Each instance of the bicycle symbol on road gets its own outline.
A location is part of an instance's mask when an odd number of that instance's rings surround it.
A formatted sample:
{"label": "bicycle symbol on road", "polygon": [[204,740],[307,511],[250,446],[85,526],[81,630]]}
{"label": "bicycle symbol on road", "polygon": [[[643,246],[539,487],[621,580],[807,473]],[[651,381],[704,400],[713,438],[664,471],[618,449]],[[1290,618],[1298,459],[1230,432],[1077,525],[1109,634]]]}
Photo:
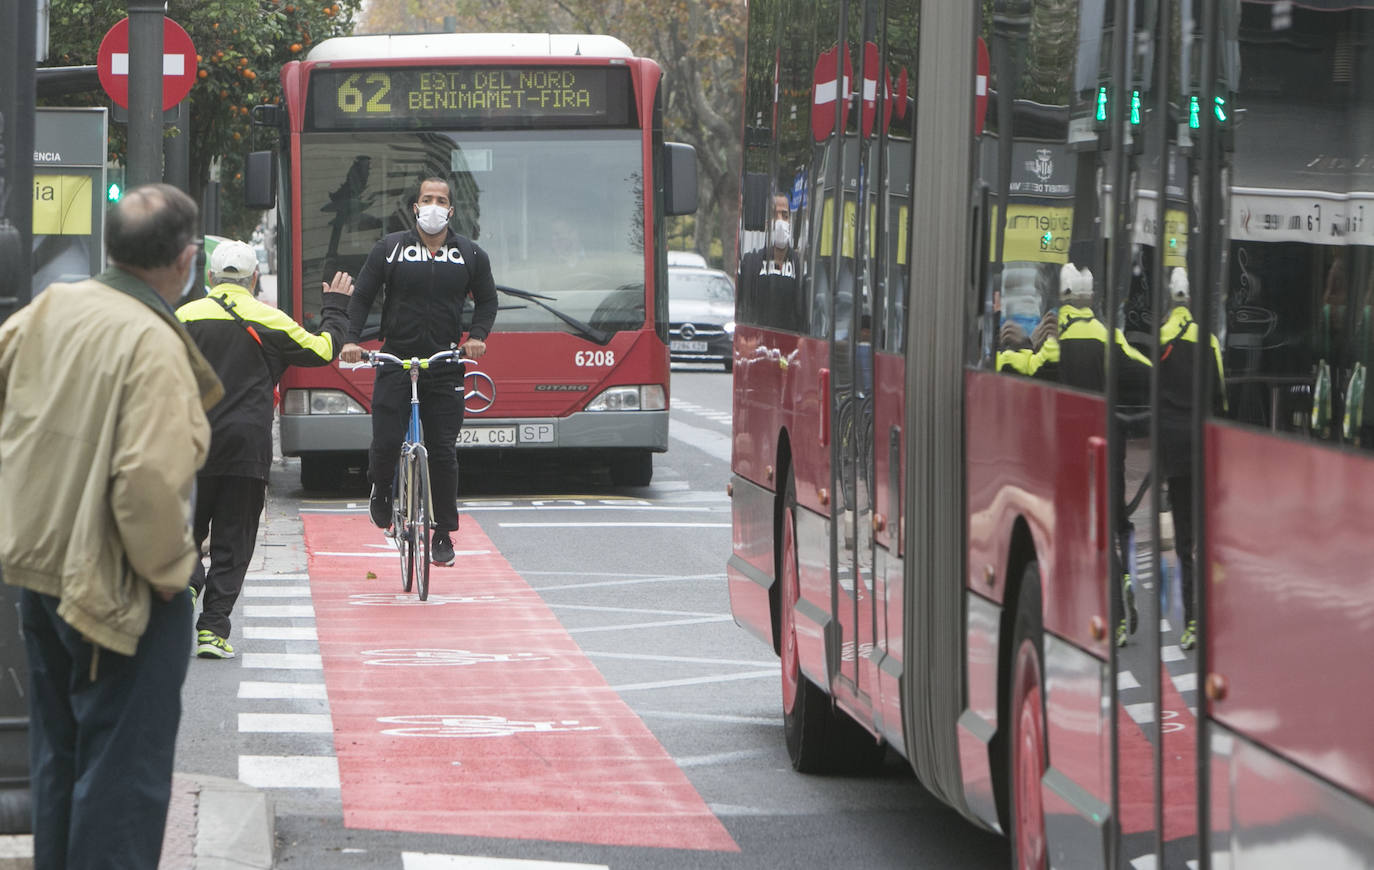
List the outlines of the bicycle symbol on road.
{"label": "bicycle symbol on road", "polygon": [[349,596],[351,605],[366,606],[397,606],[401,607],[432,606],[452,604],[492,603],[504,601],[506,599],[489,595],[477,596],[429,595],[428,600],[420,601],[415,595],[386,593],[357,593]]}
{"label": "bicycle symbol on road", "polygon": [[382,733],[395,736],[441,737],[448,738],[505,737],[528,733],[580,732],[599,730],[597,726],[581,725],[578,720],[544,721],[522,720],[511,720],[501,716],[436,714],[418,714],[377,718],[380,723],[400,725],[404,727],[384,729]]}
{"label": "bicycle symbol on road", "polygon": [[365,660],[365,664],[372,665],[425,667],[444,666],[463,666],[476,664],[510,662],[527,662],[548,660],[548,657],[531,653],[484,653],[458,649],[428,648],[395,648],[362,651],[361,656],[374,656]]}

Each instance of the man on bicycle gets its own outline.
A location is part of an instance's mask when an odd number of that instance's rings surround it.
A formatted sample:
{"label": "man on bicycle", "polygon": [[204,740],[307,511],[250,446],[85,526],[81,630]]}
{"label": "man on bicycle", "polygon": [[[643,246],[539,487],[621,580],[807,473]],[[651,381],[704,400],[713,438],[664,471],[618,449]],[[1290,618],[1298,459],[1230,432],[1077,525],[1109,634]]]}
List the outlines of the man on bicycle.
{"label": "man on bicycle", "polygon": [[[472,297],[475,309],[461,348],[468,358],[480,359],[495,319],[498,302],[488,256],[476,243],[448,228],[453,214],[450,185],[444,178],[430,177],[421,182],[413,208],[418,227],[387,235],[374,246],[360,272],[348,308],[349,321],[340,360],[357,363],[363,356],[358,341],[379,290],[386,288],[381,321],[382,351],[404,358],[427,357],[459,342],[465,332],[462,317],[465,298]],[[419,379],[420,416],[429,463],[435,530],[431,546],[432,562],[452,566],[455,556],[451,533],[458,529],[456,444],[463,418],[463,366],[450,364],[423,371]],[[386,529],[391,523],[392,480],[410,415],[409,375],[398,367],[384,366],[376,370],[372,409],[373,437],[369,455],[370,513],[373,524]]]}

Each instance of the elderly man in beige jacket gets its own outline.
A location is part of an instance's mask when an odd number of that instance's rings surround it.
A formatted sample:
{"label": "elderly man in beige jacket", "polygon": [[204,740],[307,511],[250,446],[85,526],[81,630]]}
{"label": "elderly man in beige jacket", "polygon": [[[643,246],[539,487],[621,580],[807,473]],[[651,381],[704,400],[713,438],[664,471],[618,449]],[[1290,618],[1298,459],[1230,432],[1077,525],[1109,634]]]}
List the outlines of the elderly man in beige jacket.
{"label": "elderly man in beige jacket", "polygon": [[0,327],[0,562],[6,582],[22,588],[20,607],[30,674],[30,756],[35,868],[157,867],[169,798],[182,686],[190,654],[188,581],[199,562],[188,523],[195,474],[205,457],[210,435],[205,411],[223,395],[217,379],[171,311],[196,262],[198,215],[194,201],[170,185],[150,185],[132,190],[108,215],[105,244],[112,267],[92,280],[50,286]]}

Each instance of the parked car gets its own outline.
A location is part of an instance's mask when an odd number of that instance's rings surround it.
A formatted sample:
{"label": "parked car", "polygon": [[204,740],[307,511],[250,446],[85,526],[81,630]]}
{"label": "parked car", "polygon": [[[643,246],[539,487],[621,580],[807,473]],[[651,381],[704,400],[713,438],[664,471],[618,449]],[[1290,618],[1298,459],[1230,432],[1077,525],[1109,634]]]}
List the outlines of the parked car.
{"label": "parked car", "polygon": [[685,266],[701,268],[709,268],[709,264],[705,257],[695,252],[671,250],[667,252],[667,262],[669,266]]}
{"label": "parked car", "polygon": [[669,266],[669,341],[671,360],[679,362],[721,362],[727,372],[732,370],[735,305],[734,286],[729,276],[720,270],[691,266]]}

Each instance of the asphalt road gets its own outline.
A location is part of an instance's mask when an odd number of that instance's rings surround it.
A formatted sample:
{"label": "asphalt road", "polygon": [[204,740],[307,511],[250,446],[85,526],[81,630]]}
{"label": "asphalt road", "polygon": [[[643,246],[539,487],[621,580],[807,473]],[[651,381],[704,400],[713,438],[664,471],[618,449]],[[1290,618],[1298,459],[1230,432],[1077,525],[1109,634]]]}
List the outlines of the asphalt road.
{"label": "asphalt road", "polygon": [[[348,788],[282,783],[265,786],[274,800],[278,867],[425,870],[448,868],[764,868],[791,867],[994,868],[1010,863],[1004,839],[970,825],[927,793],[894,753],[881,773],[870,777],[813,777],[792,772],[784,745],[776,655],[731,621],[724,575],[731,539],[728,495],[730,374],[684,366],[673,371],[671,449],[657,458],[651,487],[615,490],[600,470],[518,466],[464,473],[463,522],[477,524],[523,582],[533,589],[624,704],[638,717],[738,847],[738,851],[597,844],[595,836],[552,838],[421,833],[345,825]],[[243,655],[232,661],[193,661],[185,693],[186,712],[178,745],[178,770],[235,778],[251,767],[244,759],[328,756],[336,751],[333,730],[268,731],[243,729],[270,703],[245,697],[245,684],[302,679],[323,685],[319,672],[284,670],[261,670]],[[362,488],[323,495],[301,491],[295,461],[276,464],[250,588],[236,610],[232,641],[241,653],[315,655],[334,642],[323,622],[313,641],[313,617],[261,618],[244,610],[264,603],[259,587],[299,584],[300,593],[322,581],[309,575],[301,521],[353,522],[367,511]],[[338,726],[346,704],[343,696],[291,701],[293,710]],[[282,641],[243,636],[267,622],[301,632],[301,640]],[[422,645],[453,646],[459,640],[430,636]],[[461,697],[464,676],[455,669],[451,691]],[[394,560],[377,560],[379,574],[394,570]],[[445,788],[437,768],[434,789]]]}

